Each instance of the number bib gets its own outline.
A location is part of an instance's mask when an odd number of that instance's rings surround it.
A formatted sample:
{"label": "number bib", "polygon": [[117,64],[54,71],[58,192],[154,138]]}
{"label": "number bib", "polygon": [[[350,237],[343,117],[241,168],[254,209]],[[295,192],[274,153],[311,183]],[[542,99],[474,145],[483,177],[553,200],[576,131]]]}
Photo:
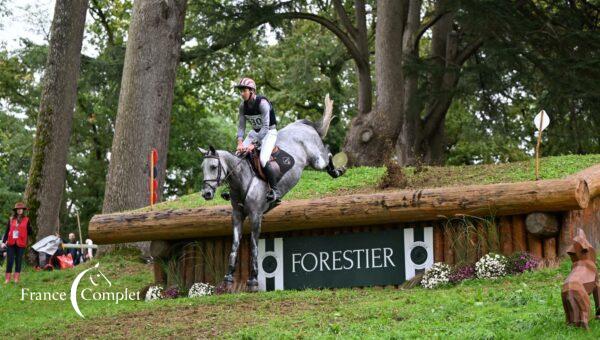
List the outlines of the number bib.
{"label": "number bib", "polygon": [[258,129],[262,128],[263,121],[261,116],[255,116],[245,115],[246,119],[250,122],[253,128],[254,129]]}

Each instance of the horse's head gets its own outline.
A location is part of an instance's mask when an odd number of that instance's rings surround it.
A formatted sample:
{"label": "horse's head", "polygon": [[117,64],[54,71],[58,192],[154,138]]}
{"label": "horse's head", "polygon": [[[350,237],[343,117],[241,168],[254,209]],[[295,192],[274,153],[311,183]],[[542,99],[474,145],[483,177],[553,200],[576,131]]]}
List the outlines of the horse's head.
{"label": "horse's head", "polygon": [[226,175],[226,171],[225,165],[220,158],[219,155],[212,145],[209,150],[199,149],[204,155],[204,159],[202,163],[203,175],[203,188],[201,192],[202,196],[207,200],[213,199],[215,195],[217,187],[222,183]]}
{"label": "horse's head", "polygon": [[566,252],[571,258],[573,262],[581,260],[591,260],[595,261],[595,251],[591,244],[589,243],[583,230],[578,227],[577,233],[573,240],[573,244],[567,248]]}

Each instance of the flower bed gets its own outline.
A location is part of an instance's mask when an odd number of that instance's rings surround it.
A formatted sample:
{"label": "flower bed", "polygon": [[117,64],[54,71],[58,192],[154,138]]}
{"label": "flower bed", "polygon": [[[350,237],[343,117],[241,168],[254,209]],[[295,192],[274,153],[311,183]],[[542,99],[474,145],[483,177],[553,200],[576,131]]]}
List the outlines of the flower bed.
{"label": "flower bed", "polygon": [[436,263],[430,268],[426,270],[421,280],[421,285],[425,288],[431,289],[450,284],[456,284],[462,281],[475,278],[486,279],[494,279],[512,274],[517,274],[536,269],[541,261],[531,254],[524,252],[519,252],[508,257],[498,254],[491,253],[483,256],[476,263],[458,266],[453,268],[446,264],[440,262]]}

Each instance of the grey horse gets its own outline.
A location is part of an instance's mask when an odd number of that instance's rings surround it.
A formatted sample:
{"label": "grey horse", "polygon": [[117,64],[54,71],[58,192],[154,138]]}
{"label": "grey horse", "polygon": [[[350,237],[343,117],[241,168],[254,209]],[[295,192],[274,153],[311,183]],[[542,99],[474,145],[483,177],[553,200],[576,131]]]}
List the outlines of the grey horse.
{"label": "grey horse", "polygon": [[[242,234],[242,226],[246,217],[249,217],[251,226],[251,271],[247,286],[249,291],[256,291],[258,287],[258,243],[263,215],[274,207],[273,202],[267,202],[266,195],[268,191],[268,184],[255,175],[249,163],[243,156],[239,156],[223,150],[216,150],[211,146],[209,150],[199,149],[204,155],[202,166],[204,177],[204,184],[201,194],[208,201],[214,198],[217,187],[225,182],[229,184],[232,209],[233,239],[227,274],[224,278],[224,283],[230,287],[233,282],[238,250]],[[326,170],[332,178],[336,178],[342,175],[346,170],[344,166],[336,168],[333,163],[331,154],[323,142],[329,128],[332,117],[333,102],[327,94],[325,101],[325,109],[322,119],[315,123],[304,119],[290,124],[278,132],[276,145],[294,158],[295,164],[281,179],[278,184],[282,197],[296,185],[300,178],[303,170],[308,165],[317,170]]]}

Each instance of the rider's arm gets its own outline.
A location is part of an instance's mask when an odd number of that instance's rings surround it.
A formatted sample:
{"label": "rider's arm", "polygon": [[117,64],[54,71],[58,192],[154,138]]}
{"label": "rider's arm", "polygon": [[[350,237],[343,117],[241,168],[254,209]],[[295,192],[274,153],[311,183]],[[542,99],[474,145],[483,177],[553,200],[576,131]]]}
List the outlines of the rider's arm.
{"label": "rider's arm", "polygon": [[259,132],[258,133],[258,139],[261,140],[266,136],[269,130],[270,122],[270,105],[268,101],[266,100],[261,100],[259,108],[259,112],[261,113],[262,121],[262,126]]}
{"label": "rider's arm", "polygon": [[244,115],[243,104],[240,104],[239,109],[238,125],[237,138],[238,142],[239,142],[243,141],[245,132],[246,124],[246,120]]}

